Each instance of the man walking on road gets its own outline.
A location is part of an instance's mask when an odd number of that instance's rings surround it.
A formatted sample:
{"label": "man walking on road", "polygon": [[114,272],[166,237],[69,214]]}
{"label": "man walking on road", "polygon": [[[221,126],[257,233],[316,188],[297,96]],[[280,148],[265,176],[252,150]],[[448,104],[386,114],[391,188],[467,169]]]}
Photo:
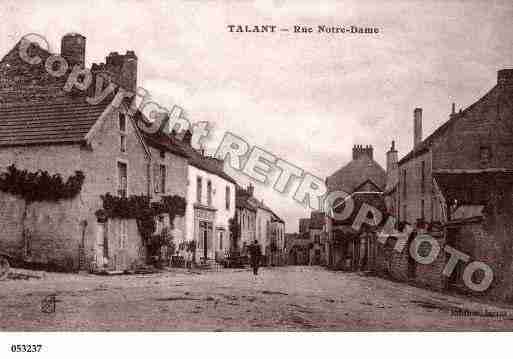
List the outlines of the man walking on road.
{"label": "man walking on road", "polygon": [[257,240],[255,240],[254,243],[249,246],[250,262],[253,269],[253,271],[254,275],[258,275],[258,269],[260,261],[261,254],[261,250],[260,245],[259,245]]}

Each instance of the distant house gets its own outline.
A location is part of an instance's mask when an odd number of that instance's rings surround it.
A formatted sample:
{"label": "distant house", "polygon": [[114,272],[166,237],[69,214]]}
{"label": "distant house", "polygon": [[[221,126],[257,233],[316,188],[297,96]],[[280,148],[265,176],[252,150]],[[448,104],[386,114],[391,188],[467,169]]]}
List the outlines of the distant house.
{"label": "distant house", "polygon": [[254,186],[250,183],[246,189],[238,186],[236,194],[237,212],[237,216],[241,229],[241,234],[240,243],[238,248],[244,257],[248,255],[247,247],[256,240],[261,249],[263,257],[262,264],[269,265],[281,265],[286,263],[284,251],[285,243],[285,222],[270,208],[262,201],[257,199],[254,194]]}
{"label": "distant house", "polygon": [[240,232],[240,237],[238,242],[234,243],[234,247],[243,255],[247,255],[247,248],[256,238],[256,214],[257,210],[255,205],[252,203],[251,198],[254,193],[254,187],[250,184],[247,189],[237,186],[236,193],[236,210]]}
{"label": "distant house", "polygon": [[[351,215],[343,219],[326,217],[326,230],[328,237],[325,260],[328,267],[336,269],[354,270],[363,269],[368,269],[370,261],[371,252],[370,241],[364,229],[357,231],[352,227],[355,218],[363,203],[367,202],[380,208],[385,208],[383,194],[386,184],[386,171],[373,159],[373,147],[357,145],[353,147],[352,160],[347,164],[326,179],[328,192],[337,192],[344,193],[353,200],[354,206]],[[335,211],[342,213],[345,205],[342,197],[334,205]]]}
{"label": "distant house", "polygon": [[273,265],[281,265],[286,264],[286,259],[284,255],[285,241],[285,222],[273,212],[272,219],[271,217],[270,249],[269,253],[268,264]]}

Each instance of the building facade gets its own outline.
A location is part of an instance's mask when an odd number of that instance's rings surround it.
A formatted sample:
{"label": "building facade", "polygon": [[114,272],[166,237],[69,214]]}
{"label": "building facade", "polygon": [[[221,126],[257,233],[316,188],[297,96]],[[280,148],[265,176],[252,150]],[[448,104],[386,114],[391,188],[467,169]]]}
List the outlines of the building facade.
{"label": "building facade", "polygon": [[253,243],[256,238],[256,216],[257,210],[256,206],[252,203],[251,198],[254,193],[254,187],[250,184],[247,189],[237,186],[236,193],[236,208],[237,218],[240,230],[240,237],[236,243],[234,243],[234,248],[240,252],[243,256],[247,256],[247,249],[249,245]]}
{"label": "building facade", "polygon": [[225,174],[223,168],[224,162],[212,157],[207,156],[200,150],[196,150],[190,146],[187,138],[181,147],[188,155],[188,186],[186,200],[187,204],[185,218],[185,241],[189,242],[194,241],[196,248],[194,261],[207,263],[214,261],[223,261],[230,251],[230,239],[229,222],[236,214],[235,189],[236,183],[232,178]]}
{"label": "building facade", "polygon": [[[387,208],[398,218],[398,223],[411,225],[416,233],[427,233],[436,239],[441,249],[448,245],[465,253],[474,261],[481,261],[491,267],[494,274],[493,282],[482,294],[475,291],[471,293],[504,300],[512,297],[511,268],[511,249],[506,238],[511,238],[511,177],[513,149],[513,106],[510,100],[513,92],[513,70],[498,70],[497,84],[480,99],[465,109],[456,113],[454,105],[448,120],[428,137],[422,141],[422,108],[414,109],[413,123],[414,133],[413,149],[398,162],[395,182],[387,193]],[[406,279],[437,289],[452,289],[470,292],[463,279],[466,263],[460,261],[448,277],[443,272],[448,260],[448,255],[438,255],[432,264],[419,264],[411,260],[406,253],[395,253],[396,260],[389,261],[391,274],[397,278]]]}
{"label": "building facade", "polygon": [[[148,194],[147,168],[151,162],[151,155],[139,132],[134,119],[134,113],[128,105],[115,106],[111,104],[112,97],[93,105],[86,101],[87,93],[73,89],[69,92],[62,90],[66,77],[52,77],[43,66],[50,54],[37,46],[29,50],[31,56],[40,56],[40,64],[32,65],[20,59],[20,42],[0,62],[2,86],[0,90],[0,166],[3,172],[10,165],[33,172],[44,171],[67,178],[80,170],[85,176],[80,193],[74,198],[52,202],[42,201],[29,202],[8,193],[1,193],[4,210],[0,215],[3,230],[0,236],[0,247],[20,260],[65,270],[88,270],[102,268],[114,270],[124,270],[145,261],[145,247],[140,236],[135,219],[124,219],[112,218],[100,221],[96,213],[104,207],[100,196],[108,193],[125,197],[134,194]],[[78,34],[68,34],[63,38],[61,53],[70,63],[83,64],[85,56],[85,38]],[[124,55],[119,55],[120,67],[130,61],[132,72],[115,73],[118,78],[130,77],[136,79],[137,60],[132,51]]]}
{"label": "building facade", "polygon": [[379,208],[383,208],[383,193],[386,183],[386,171],[373,159],[373,146],[355,145],[353,149],[351,161],[326,179],[328,192],[335,192],[340,191],[348,195],[348,200],[355,205],[350,215],[342,219],[337,219],[336,214],[342,214],[347,204],[344,199],[338,200],[334,205],[335,214],[326,218],[327,238],[325,261],[328,267],[335,269],[350,270],[368,269],[370,246],[366,230],[354,230],[353,224],[357,214],[363,203],[369,202]]}

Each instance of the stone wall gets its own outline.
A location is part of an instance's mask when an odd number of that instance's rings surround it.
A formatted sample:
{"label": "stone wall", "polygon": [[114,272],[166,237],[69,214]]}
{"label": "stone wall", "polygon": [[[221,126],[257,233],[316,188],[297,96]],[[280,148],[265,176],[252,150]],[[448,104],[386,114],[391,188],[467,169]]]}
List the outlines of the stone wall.
{"label": "stone wall", "polygon": [[74,199],[55,202],[36,202],[28,204],[22,199],[7,193],[0,192],[0,206],[5,209],[1,211],[0,221],[3,229],[0,233],[0,250],[8,253],[18,260],[30,263],[39,264],[50,268],[70,271],[79,269],[79,244],[81,244],[83,223],[80,221],[82,209],[79,196]]}

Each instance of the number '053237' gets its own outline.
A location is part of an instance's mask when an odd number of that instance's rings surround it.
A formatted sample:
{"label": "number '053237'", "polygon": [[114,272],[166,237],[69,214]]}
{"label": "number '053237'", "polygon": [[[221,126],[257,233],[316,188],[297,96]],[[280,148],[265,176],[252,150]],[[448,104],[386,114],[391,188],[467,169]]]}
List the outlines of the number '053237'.
{"label": "number '053237'", "polygon": [[10,347],[10,351],[13,352],[40,352],[43,346],[40,344],[12,344]]}

